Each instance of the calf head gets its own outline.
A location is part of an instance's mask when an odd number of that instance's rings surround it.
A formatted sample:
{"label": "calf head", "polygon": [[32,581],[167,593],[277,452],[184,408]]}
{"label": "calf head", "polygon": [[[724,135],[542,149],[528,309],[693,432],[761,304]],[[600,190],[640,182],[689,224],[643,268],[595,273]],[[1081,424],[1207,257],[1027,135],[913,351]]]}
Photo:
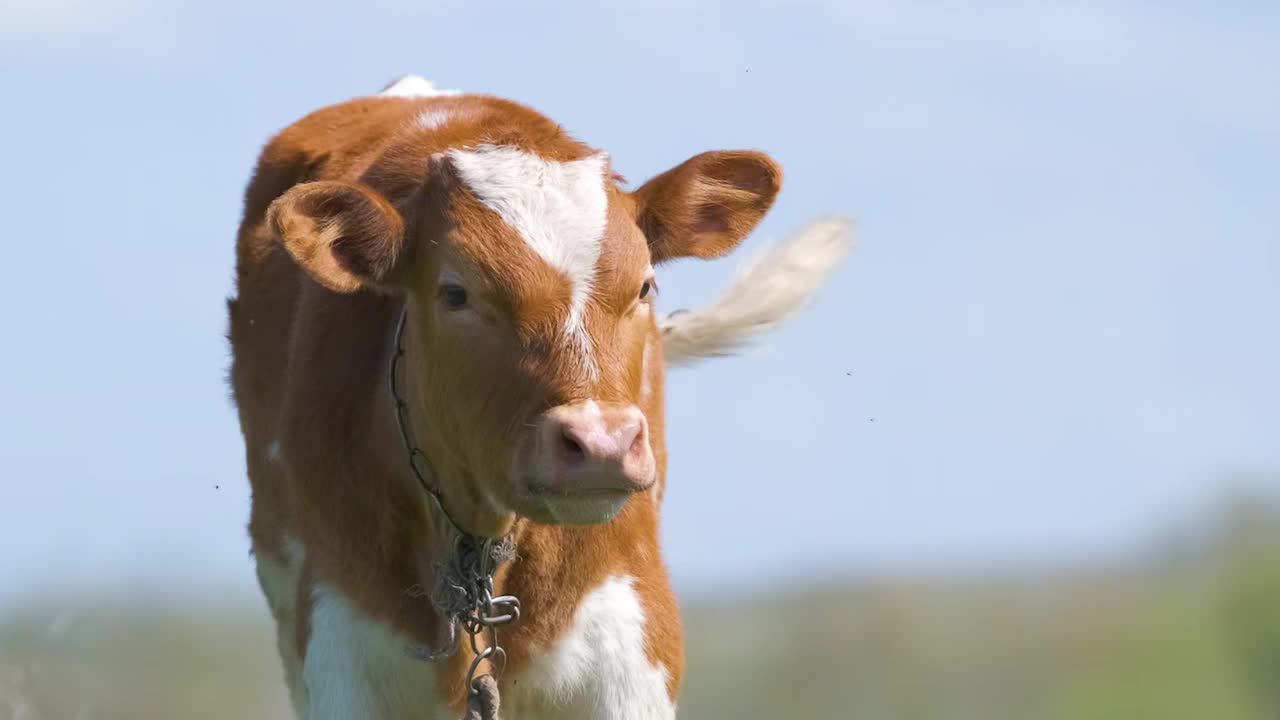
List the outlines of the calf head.
{"label": "calf head", "polygon": [[355,181],[322,181],[297,185],[273,204],[268,221],[292,256],[319,283],[342,294],[367,289],[404,295],[406,306],[404,386],[418,444],[430,458],[451,515],[470,532],[492,536],[505,532],[516,515],[548,523],[585,524],[610,520],[634,494],[653,488],[664,475],[662,349],[653,306],[658,292],[653,265],[679,257],[715,258],[735,249],[769,209],[780,187],[781,171],[769,157],[758,152],[724,151],[700,154],[629,192],[619,188],[606,155],[574,143],[550,149],[507,144],[479,144],[416,155],[408,150],[393,152]]}

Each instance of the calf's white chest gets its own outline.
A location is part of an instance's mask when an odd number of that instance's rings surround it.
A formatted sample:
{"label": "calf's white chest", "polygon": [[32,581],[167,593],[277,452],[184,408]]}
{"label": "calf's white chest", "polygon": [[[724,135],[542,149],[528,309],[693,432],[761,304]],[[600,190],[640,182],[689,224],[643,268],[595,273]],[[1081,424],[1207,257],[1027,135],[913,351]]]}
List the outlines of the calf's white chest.
{"label": "calf's white chest", "polygon": [[[613,575],[583,597],[570,624],[550,648],[535,651],[526,666],[503,679],[502,716],[505,720],[667,720],[675,717],[675,706],[667,694],[668,670],[650,662],[646,653],[645,614],[632,577]],[[363,617],[332,588],[319,586],[312,606],[310,639],[302,665],[309,703],[302,711],[307,720],[332,720],[356,718],[451,718],[434,696],[432,667],[406,656],[406,643],[395,637],[386,626]]]}
{"label": "calf's white chest", "polygon": [[517,675],[503,699],[504,710],[508,708],[512,718],[538,720],[556,718],[571,720],[605,718],[613,720],[654,720],[675,718],[675,706],[667,692],[668,670],[650,662],[646,652],[645,614],[632,577],[614,575],[583,597],[569,627],[547,651],[535,654],[528,666]]}

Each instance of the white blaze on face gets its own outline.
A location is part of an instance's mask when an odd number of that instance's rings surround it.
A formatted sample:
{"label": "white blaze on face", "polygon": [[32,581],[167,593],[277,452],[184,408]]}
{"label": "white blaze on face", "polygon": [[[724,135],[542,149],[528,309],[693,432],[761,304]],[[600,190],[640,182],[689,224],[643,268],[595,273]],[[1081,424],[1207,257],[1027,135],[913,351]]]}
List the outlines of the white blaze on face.
{"label": "white blaze on face", "polygon": [[514,148],[484,145],[471,150],[452,150],[449,155],[462,180],[485,205],[499,215],[544,260],[567,277],[571,286],[571,304],[565,327],[566,334],[582,351],[589,367],[591,348],[583,323],[586,304],[592,291],[606,223],[607,203],[605,180],[607,157],[603,152],[577,161],[555,162]]}

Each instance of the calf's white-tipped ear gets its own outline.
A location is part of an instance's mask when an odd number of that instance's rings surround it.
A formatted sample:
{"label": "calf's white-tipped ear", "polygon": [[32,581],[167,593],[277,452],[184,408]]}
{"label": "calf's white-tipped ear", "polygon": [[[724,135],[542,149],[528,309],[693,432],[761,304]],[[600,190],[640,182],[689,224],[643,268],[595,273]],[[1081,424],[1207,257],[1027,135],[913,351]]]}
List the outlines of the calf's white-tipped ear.
{"label": "calf's white-tipped ear", "polygon": [[755,338],[773,329],[809,304],[853,247],[853,220],[841,217],[828,217],[817,220],[780,242],[773,244],[742,266],[719,298],[710,304],[693,310],[678,310],[660,319],[665,361],[671,366],[690,366],[703,359],[734,354]]}

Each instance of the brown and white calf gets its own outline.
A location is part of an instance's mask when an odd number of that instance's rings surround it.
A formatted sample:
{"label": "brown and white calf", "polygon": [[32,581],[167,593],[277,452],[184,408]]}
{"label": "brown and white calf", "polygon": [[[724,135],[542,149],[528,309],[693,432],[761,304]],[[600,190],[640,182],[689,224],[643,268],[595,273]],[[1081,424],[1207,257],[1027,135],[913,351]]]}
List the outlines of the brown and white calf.
{"label": "brown and white calf", "polygon": [[847,248],[847,226],[839,220],[821,222],[745,270],[718,305],[662,320],[655,312],[654,265],[680,257],[717,258],[736,248],[775,201],[782,171],[766,154],[745,151],[703,153],[627,192],[606,155],[568,136],[558,124],[524,106],[494,97],[443,91],[410,76],[381,92],[319,110],[291,125],[267,143],[248,189],[237,246],[238,296],[229,302],[232,373],[254,499],[249,526],[260,582],[278,626],[278,644],[296,713],[305,718],[414,718],[456,716],[464,709],[469,648],[434,666],[408,656],[407,647],[437,645],[443,633],[436,610],[422,592],[448,548],[446,523],[410,470],[387,380],[402,312],[404,354],[397,369],[415,444],[429,460],[447,513],[467,533],[485,537],[514,536],[519,551],[495,576],[496,591],[520,597],[524,616],[501,633],[509,661],[501,677],[503,715],[518,718],[672,718],[684,668],[680,618],[659,549],[658,528],[667,461],[663,425],[664,336],[669,361],[723,354],[801,305]]}

